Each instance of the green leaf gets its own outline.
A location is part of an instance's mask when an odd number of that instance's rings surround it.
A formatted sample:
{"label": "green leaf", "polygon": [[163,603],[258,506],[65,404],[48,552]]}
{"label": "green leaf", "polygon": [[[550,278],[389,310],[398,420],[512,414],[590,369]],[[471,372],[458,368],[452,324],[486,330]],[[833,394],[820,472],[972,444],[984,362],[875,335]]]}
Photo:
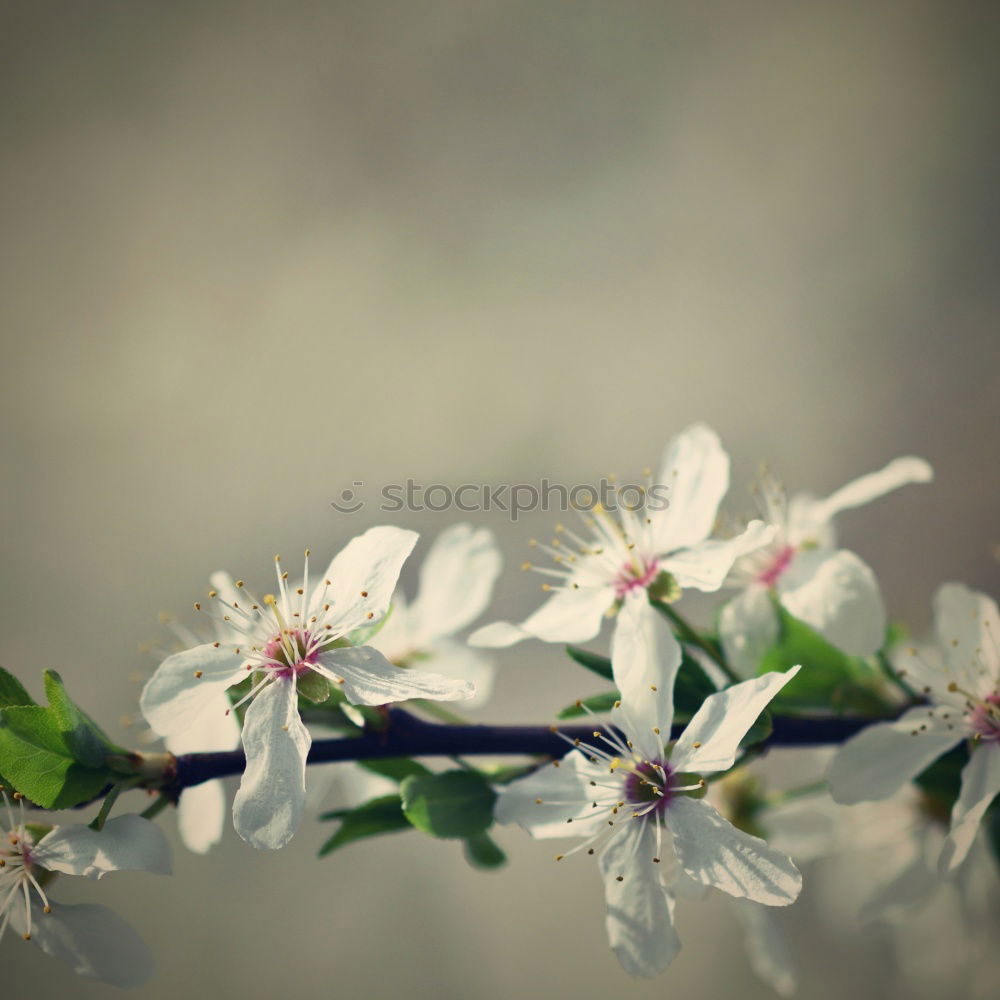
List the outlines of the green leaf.
{"label": "green leaf", "polygon": [[487,833],[483,833],[466,839],[464,846],[464,854],[469,863],[474,867],[484,869],[495,869],[504,865],[507,860],[506,854]]}
{"label": "green leaf", "polygon": [[406,758],[383,758],[356,761],[360,766],[373,773],[393,781],[398,784],[411,775],[422,776],[431,775],[431,771],[419,762]]}
{"label": "green leaf", "polygon": [[51,709],[38,706],[13,706],[0,709],[0,764],[7,779],[13,787],[42,808],[69,808],[94,797],[115,778],[109,770],[91,768],[78,763]]}
{"label": "green leaf", "polygon": [[579,664],[608,680],[613,680],[613,674],[611,661],[608,657],[571,645],[565,647],[568,655]]}
{"label": "green leaf", "polygon": [[495,793],[488,781],[478,773],[461,770],[423,776],[413,775],[403,781],[401,787],[404,812],[411,823],[422,831],[438,838],[470,838],[482,833],[492,824]]}
{"label": "green leaf", "polygon": [[319,856],[324,857],[336,850],[353,842],[370,837],[398,831],[410,828],[410,824],[403,812],[401,798],[397,795],[390,795],[371,800],[351,810],[343,811],[339,814],[325,814],[330,818],[339,819],[341,824],[338,830],[320,849]]}
{"label": "green leaf", "polygon": [[107,755],[126,753],[124,749],[115,745],[97,724],[71,700],[58,673],[47,669],[44,675],[44,685],[51,712],[62,735],[75,760],[89,768],[103,769]]}
{"label": "green leaf", "polygon": [[36,704],[18,679],[0,666],[0,708],[14,706],[28,706]]}
{"label": "green leaf", "polygon": [[780,622],[779,641],[765,654],[758,670],[758,675],[773,671],[784,672],[799,663],[803,669],[790,684],[771,703],[778,709],[785,708],[822,707],[880,715],[887,707],[874,691],[882,683],[879,674],[863,659],[850,657],[832,645],[806,624],[792,616],[779,605],[775,605]]}
{"label": "green leaf", "polygon": [[594,713],[608,712],[620,699],[620,695],[616,690],[595,695],[579,700],[572,705],[566,707],[559,712],[557,718],[562,719],[569,719],[579,717],[587,714],[587,709]]}

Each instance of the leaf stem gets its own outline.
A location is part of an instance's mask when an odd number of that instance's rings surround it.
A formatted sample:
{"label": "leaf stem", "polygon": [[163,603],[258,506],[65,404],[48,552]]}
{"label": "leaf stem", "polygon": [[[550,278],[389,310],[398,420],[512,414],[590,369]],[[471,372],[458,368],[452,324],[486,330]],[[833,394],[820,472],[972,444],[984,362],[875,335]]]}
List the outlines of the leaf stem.
{"label": "leaf stem", "polygon": [[172,799],[170,795],[166,793],[161,793],[151,805],[139,815],[146,819],[151,820],[171,804]]}
{"label": "leaf stem", "polygon": [[728,665],[717,644],[711,642],[703,636],[682,616],[670,605],[655,601],[654,606],[673,623],[679,634],[682,641],[699,648],[713,661],[731,682],[735,683],[741,680]]}

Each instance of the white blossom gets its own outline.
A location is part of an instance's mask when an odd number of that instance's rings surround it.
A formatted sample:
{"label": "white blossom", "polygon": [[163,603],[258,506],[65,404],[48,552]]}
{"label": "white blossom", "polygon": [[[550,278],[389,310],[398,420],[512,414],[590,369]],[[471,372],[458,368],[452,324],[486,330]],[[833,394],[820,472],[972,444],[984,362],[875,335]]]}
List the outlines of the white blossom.
{"label": "white blossom", "polygon": [[667,501],[632,509],[620,498],[617,518],[599,505],[584,516],[588,537],[583,537],[559,524],[551,545],[534,544],[554,560],[553,568],[523,564],[557,582],[542,587],[553,596],[520,625],[500,621],[484,627],[470,636],[470,644],[488,647],[505,647],[530,637],[552,642],[584,642],[599,634],[603,617],[619,608],[628,596],[652,592],[661,600],[675,600],[685,587],[710,592],[720,588],[736,558],[770,541],[774,530],[755,520],[734,539],[710,539],[720,502],[728,489],[730,461],[715,432],[703,424],[694,424],[667,445],[659,477],[647,485],[647,496],[657,487],[666,492]]}
{"label": "white blossom", "polygon": [[942,656],[935,662],[913,650],[900,673],[928,700],[926,705],[910,708],[897,721],[870,726],[847,742],[834,759],[828,776],[834,800],[844,803],[887,798],[957,744],[968,740],[969,759],[962,771],[960,792],[951,814],[950,831],[941,852],[941,868],[946,871],[956,868],[968,853],[983,815],[1000,789],[1000,619],[994,600],[961,584],[949,583],[941,586],[934,597],[935,625]]}
{"label": "white blossom", "polygon": [[605,880],[608,938],[621,964],[632,975],[653,976],[667,966],[681,947],[672,920],[675,895],[687,880],[768,905],[787,905],[797,897],[802,881],[791,860],[758,838],[737,830],[702,798],[706,774],[728,770],[736,759],[739,743],[762,711],[799,668],[746,681],[708,697],[677,740],[670,745],[674,681],[682,653],[673,634],[641,593],[626,600],[614,640],[612,662],[621,701],[612,714],[612,727],[594,731],[594,744],[580,744],[563,758],[501,791],[495,813],[501,823],[516,822],[536,837],[580,836],[584,840],[564,856],[586,849],[591,855],[600,847],[599,865]]}
{"label": "white blossom", "polygon": [[863,505],[909,483],[930,482],[934,472],[924,459],[903,456],[878,471],[858,478],[822,500],[800,492],[788,500],[783,487],[768,476],[763,477],[760,493],[765,519],[775,530],[771,542],[736,561],[726,585],[742,588],[741,593],[727,603],[720,617],[720,636],[729,663],[744,677],[754,674],[762,657],[778,638],[779,623],[773,601],[778,600],[791,615],[805,622],[834,645],[850,655],[867,656],[880,649],[885,639],[886,615],[874,572],[855,553],[837,548],[832,519],[841,511]]}
{"label": "white blossom", "polygon": [[240,836],[255,847],[276,849],[285,845],[297,830],[306,801],[305,770],[311,738],[298,713],[298,695],[324,701],[334,684],[352,704],[379,705],[414,698],[453,700],[472,696],[473,685],[426,672],[399,669],[373,647],[351,645],[350,634],[375,623],[387,612],[401,566],[417,539],[416,533],[383,525],[354,538],[331,563],[315,585],[310,587],[308,552],[301,586],[289,586],[287,575],[276,558],[277,594],[256,598],[240,580],[234,584],[244,599],[229,601],[217,591],[210,595],[220,608],[216,615],[232,629],[232,636],[177,653],[163,661],[143,691],[140,704],[149,725],[167,738],[186,732],[219,703],[219,695],[250,676],[253,684],[237,705],[248,703],[241,735],[247,763],[233,807],[234,825]]}
{"label": "white blossom", "polygon": [[137,987],[148,980],[153,972],[151,954],[134,930],[106,906],[91,904],[63,904],[51,899],[50,884],[57,873],[100,879],[111,871],[142,870],[158,874],[170,874],[170,850],[159,828],[137,815],[126,815],[107,821],[100,832],[83,825],[58,826],[46,831],[25,820],[23,805],[19,800],[16,811],[5,791],[0,793],[4,806],[0,844],[0,941],[10,927],[52,956],[64,961],[78,974],[124,988]]}

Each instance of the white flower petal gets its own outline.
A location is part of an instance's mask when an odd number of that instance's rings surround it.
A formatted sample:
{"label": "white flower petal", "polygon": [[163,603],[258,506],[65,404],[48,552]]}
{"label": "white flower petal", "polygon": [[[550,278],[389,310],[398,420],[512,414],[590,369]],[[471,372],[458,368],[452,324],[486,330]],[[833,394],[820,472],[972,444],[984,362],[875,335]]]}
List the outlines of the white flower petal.
{"label": "white flower petal", "polygon": [[478,630],[469,637],[469,645],[491,648],[498,648],[511,645],[523,639],[532,637],[549,642],[585,642],[595,637],[600,630],[604,616],[615,603],[616,597],[614,587],[582,587],[559,590],[519,626],[504,622],[493,623]]}
{"label": "white flower petal", "polygon": [[376,526],[356,537],[331,561],[323,578],[318,581],[310,599],[310,609],[314,611],[321,604],[328,603],[333,606],[326,622],[334,625],[337,634],[344,634],[381,618],[389,607],[402,565],[412,550],[419,536],[416,532],[391,526]]}
{"label": "white flower petal", "polygon": [[506,621],[499,621],[482,627],[474,631],[468,638],[468,645],[483,648],[506,648],[526,639],[535,638],[520,626]]}
{"label": "white flower petal", "polygon": [[941,647],[945,652],[950,671],[957,676],[961,686],[983,696],[994,693],[1000,680],[1000,615],[995,600],[982,593],[976,592],[961,583],[946,583],[937,590],[933,599],[935,628]]}
{"label": "white flower petal", "polygon": [[612,645],[612,663],[615,682],[621,695],[621,712],[629,736],[647,757],[657,758],[662,755],[664,743],[669,739],[673,713],[673,691],[676,674],[682,659],[681,647],[664,617],[651,606],[644,590],[627,598],[616,622]]}
{"label": "white flower petal", "polygon": [[[219,694],[214,697],[213,702],[194,719],[193,724],[181,731],[167,737],[165,741],[168,750],[176,754],[209,751],[221,751],[233,749],[240,744],[240,727],[235,715],[232,713],[230,699],[224,694]],[[243,680],[248,675],[244,668],[238,679]]]}
{"label": "white flower petal", "polygon": [[796,666],[783,673],[772,672],[734,685],[728,689],[710,695],[706,698],[677,741],[671,756],[671,765],[680,771],[707,772],[725,771],[733,765],[740,742],[769,703],[797,673],[801,667]]}
{"label": "white flower petal", "polygon": [[651,977],[664,970],[679,952],[681,944],[672,921],[672,902],[660,881],[657,863],[652,862],[656,852],[654,828],[651,822],[637,822],[628,825],[608,842],[601,854],[599,861],[604,878],[607,907],[606,928],[610,944],[624,970],[632,976]]}
{"label": "white flower petal", "polygon": [[[864,475],[840,488],[824,500],[814,501],[808,516],[804,510],[801,525],[806,531],[810,523],[821,526],[832,519],[839,512],[866,504],[907,484],[930,482],[933,478],[933,470],[925,460],[911,456],[896,458],[879,471]],[[804,539],[795,539],[796,543]]]}
{"label": "white flower petal", "polygon": [[[45,914],[36,900],[32,902],[32,940],[47,954],[68,964],[76,974],[104,982],[123,989],[135,988],[147,982],[153,974],[153,960],[146,946],[133,928],[107,907],[94,904],[64,904],[52,902],[50,913]],[[23,908],[18,907],[11,921],[24,934]]]}
{"label": "white flower petal", "polygon": [[593,810],[589,780],[604,780],[607,776],[607,766],[593,766],[579,750],[572,750],[559,761],[548,763],[533,773],[500,789],[494,809],[495,819],[502,824],[516,823],[535,838],[545,839],[586,835],[592,831],[575,822],[597,812],[602,823],[606,820],[605,810]]}
{"label": "white flower petal", "polygon": [[405,669],[393,665],[376,649],[366,646],[331,649],[321,655],[315,669],[340,685],[349,702],[360,705],[381,705],[417,698],[445,701],[468,699],[475,693],[472,684],[465,680],[457,680],[419,669]]}
{"label": "white flower petal", "polygon": [[32,848],[32,859],[44,868],[62,873],[98,879],[112,871],[127,870],[141,870],[164,875],[171,873],[171,860],[169,844],[162,832],[156,825],[136,814],[128,814],[108,820],[100,832],[83,825],[57,826]]}
{"label": "white flower petal", "polygon": [[502,560],[491,531],[485,528],[475,529],[467,524],[456,524],[438,536],[421,565],[419,590],[413,605],[413,612],[421,643],[429,643],[435,639],[453,635],[479,617],[488,605],[496,579],[501,570]]}
{"label": "white flower petal", "polygon": [[750,677],[755,675],[766,652],[777,642],[779,635],[779,622],[768,587],[752,583],[724,606],[719,617],[719,634],[727,661],[739,676]]}
{"label": "white flower petal", "polygon": [[417,664],[414,669],[431,671],[440,676],[457,680],[464,680],[472,683],[475,693],[464,706],[468,709],[476,709],[487,703],[492,694],[496,669],[494,661],[480,652],[454,640],[442,639],[429,648],[429,660]]}
{"label": "white flower petal", "polygon": [[769,905],[787,905],[795,900],[801,888],[801,876],[791,859],[770,847],[765,841],[738,830],[705,801],[679,796],[670,802],[664,814],[666,823],[674,838],[674,847],[682,868],[691,878],[737,897],[743,897]]}
{"label": "white flower petal", "polygon": [[234,826],[239,836],[257,849],[279,849],[289,842],[298,828],[305,803],[305,769],[311,738],[298,713],[296,686],[290,679],[278,678],[269,684],[251,701],[245,716],[242,737],[246,758],[246,767],[233,806]]}
{"label": "white flower petal", "polygon": [[174,654],[163,661],[145,686],[140,698],[140,708],[151,728],[161,736],[169,736],[183,731],[196,723],[201,713],[208,711],[226,689],[244,678],[243,659],[230,647],[209,643]]}
{"label": "white flower petal", "polygon": [[226,820],[226,796],[224,782],[214,780],[183,790],[177,809],[178,830],[182,841],[189,850],[198,854],[205,854],[222,839]]}
{"label": "white flower petal", "polygon": [[832,761],[828,775],[831,793],[835,801],[842,804],[850,804],[887,798],[916,776],[935,760],[962,740],[963,733],[927,707],[917,707],[909,710],[894,722],[870,725],[845,743]]}
{"label": "white flower petal", "polygon": [[850,655],[867,656],[877,651],[885,641],[886,615],[877,582],[871,569],[855,554],[845,550],[833,551],[812,550],[797,553],[778,583],[781,602],[792,615],[809,625],[832,644]]}
{"label": "white flower petal", "polygon": [[[181,838],[187,848],[196,853],[203,854],[221,840],[226,822],[226,798],[223,782],[211,781],[184,790],[178,804],[178,827]],[[240,742],[240,728],[226,695],[219,695],[211,709],[203,711],[193,726],[165,740],[167,749],[176,754],[194,752],[233,750]]]}
{"label": "white flower petal", "polygon": [[704,424],[694,424],[679,434],[667,445],[657,484],[668,487],[667,509],[653,514],[654,545],[657,551],[664,552],[688,547],[704,540],[712,531],[719,505],[729,487],[730,461],[716,433]]}
{"label": "white flower petal", "polygon": [[742,899],[734,899],[734,910],[745,931],[745,949],[752,968],[757,977],[781,997],[791,997],[797,990],[797,978],[794,960],[786,938],[778,924],[774,912],[757,903]]}
{"label": "white flower petal", "polygon": [[972,747],[969,760],[962,771],[960,792],[952,810],[950,831],[943,845],[940,860],[940,868],[942,872],[952,871],[962,863],[968,854],[977,833],[981,819],[993,800],[1000,792],[1000,743],[991,742]]}
{"label": "white flower petal", "polygon": [[[411,655],[417,647],[417,624],[413,618],[410,606],[402,589],[397,587],[393,595],[390,611],[371,636],[363,640],[360,644],[373,646],[383,653],[388,659],[395,662]],[[371,630],[361,629],[362,634]]]}
{"label": "white flower petal", "polygon": [[703,541],[682,550],[668,555],[659,561],[661,568],[671,573],[681,588],[693,588],[712,593],[722,586],[736,559],[773,541],[776,528],[759,520],[750,521],[744,532],[734,538]]}

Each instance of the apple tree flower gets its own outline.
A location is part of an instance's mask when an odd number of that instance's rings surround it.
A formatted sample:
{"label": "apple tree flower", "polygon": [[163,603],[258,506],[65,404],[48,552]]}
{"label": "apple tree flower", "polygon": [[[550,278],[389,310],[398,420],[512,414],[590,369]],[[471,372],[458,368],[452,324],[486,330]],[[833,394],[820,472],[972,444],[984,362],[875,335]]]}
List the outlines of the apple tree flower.
{"label": "apple tree flower", "polygon": [[907,663],[899,672],[927,698],[927,704],[909,709],[896,721],[870,726],[847,741],[833,760],[829,773],[830,789],[836,802],[847,803],[888,798],[951,748],[968,740],[969,758],[962,771],[960,792],[951,813],[950,830],[941,852],[941,870],[954,870],[968,854],[982,817],[1000,789],[1000,618],[995,600],[955,582],[940,586],[934,597],[935,628],[942,656],[935,663],[912,649]]}
{"label": "apple tree flower", "polygon": [[449,527],[437,537],[421,564],[418,593],[412,603],[407,603],[405,596],[398,588],[392,599],[392,609],[381,629],[369,640],[369,644],[397,666],[418,669],[428,668],[443,676],[467,680],[475,684],[475,695],[468,707],[474,707],[487,702],[492,689],[494,666],[489,658],[454,638],[457,634],[482,614],[489,602],[502,562],[493,534],[487,529],[461,523]]}
{"label": "apple tree flower", "polygon": [[9,928],[40,947],[44,952],[67,963],[75,973],[123,988],[137,987],[149,980],[153,970],[151,954],[135,931],[109,908],[98,904],[62,904],[51,898],[51,884],[58,873],[98,879],[112,871],[139,870],[168,875],[171,869],[169,846],[159,828],[135,814],[109,820],[100,832],[83,825],[48,827],[26,822],[23,806],[19,799],[16,811],[6,792],[2,792],[5,815],[0,822],[0,865],[0,942]]}
{"label": "apple tree flower", "polygon": [[234,825],[240,836],[254,847],[276,849],[285,845],[297,830],[305,803],[305,769],[311,738],[299,715],[298,696],[324,702],[336,687],[351,704],[380,705],[415,698],[450,700],[471,697],[473,685],[423,671],[401,670],[372,647],[351,645],[350,633],[379,621],[386,612],[402,565],[418,538],[415,532],[381,525],[355,538],[334,558],[318,581],[310,587],[308,552],[301,586],[288,585],[288,576],[276,558],[277,592],[258,599],[238,580],[235,587],[246,596],[232,603],[215,591],[209,595],[218,605],[217,615],[233,630],[232,638],[199,645],[165,659],[144,688],[139,705],[152,729],[167,738],[191,728],[218,703],[218,696],[250,676],[253,684],[235,707],[248,702],[241,739],[247,763],[233,807]]}
{"label": "apple tree flower", "polygon": [[502,790],[494,812],[500,823],[518,823],[535,837],[579,836],[583,842],[556,860],[585,849],[590,855],[599,849],[607,903],[606,926],[612,948],[627,973],[650,977],[665,969],[681,947],[672,920],[676,885],[689,880],[767,905],[785,905],[794,901],[801,887],[801,877],[791,860],[759,839],[735,828],[704,800],[704,775],[727,770],[734,764],[740,742],[765,707],[800,668],[745,681],[709,696],[673,745],[669,743],[675,679],[682,651],[666,623],[641,599],[626,600],[613,642],[612,664],[621,700],[612,715],[612,726],[594,732],[594,743],[578,745],[563,758]]}
{"label": "apple tree flower", "polygon": [[837,548],[832,520],[837,513],[868,503],[906,484],[928,482],[934,476],[928,463],[919,458],[902,456],[878,471],[858,478],[822,500],[803,493],[787,498],[783,487],[766,475],[760,488],[764,517],[775,533],[769,543],[737,559],[726,582],[728,586],[741,587],[741,592],[724,606],[719,621],[720,637],[729,663],[742,677],[754,674],[762,657],[778,638],[779,626],[774,600],[848,655],[867,656],[877,651],[885,641],[886,617],[882,598],[872,569],[852,552]]}
{"label": "apple tree flower", "polygon": [[769,541],[774,531],[759,521],[752,521],[741,535],[727,539],[710,539],[718,508],[729,486],[730,461],[715,432],[703,424],[692,425],[668,443],[658,479],[646,489],[650,495],[654,485],[665,488],[667,504],[634,509],[621,502],[617,519],[599,505],[584,517],[588,532],[585,538],[559,524],[552,546],[535,544],[554,560],[554,568],[523,565],[556,581],[543,587],[553,595],[520,625],[500,621],[479,629],[470,638],[470,644],[487,647],[505,647],[530,637],[552,642],[584,642],[597,636],[604,616],[619,609],[628,595],[650,593],[662,600],[675,600],[685,587],[711,592],[719,588],[737,558]]}

